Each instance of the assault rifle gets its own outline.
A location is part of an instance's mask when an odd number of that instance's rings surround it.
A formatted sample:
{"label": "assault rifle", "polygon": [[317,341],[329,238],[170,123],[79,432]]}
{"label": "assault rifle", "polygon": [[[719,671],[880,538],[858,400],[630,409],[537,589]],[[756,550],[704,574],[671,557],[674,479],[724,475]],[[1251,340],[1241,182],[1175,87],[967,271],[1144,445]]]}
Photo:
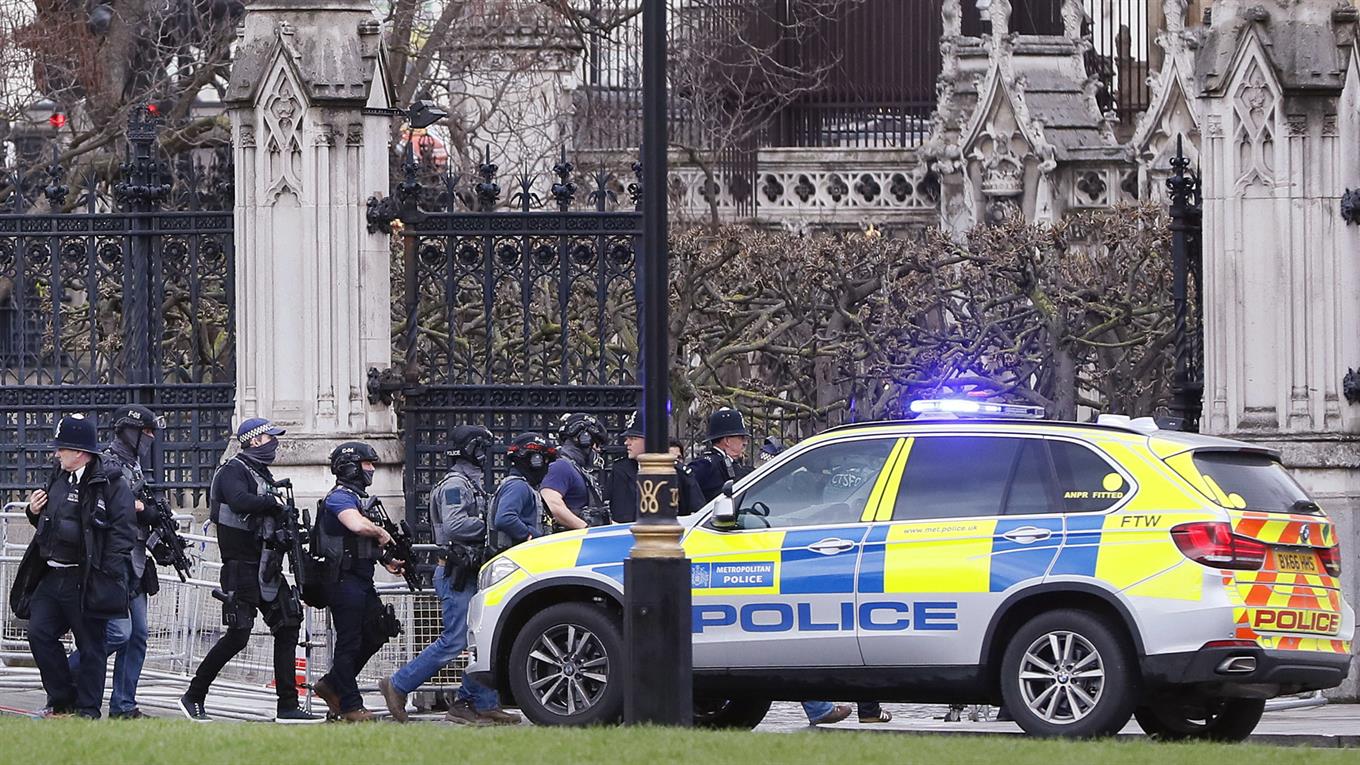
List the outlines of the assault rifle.
{"label": "assault rifle", "polygon": [[155,510],[150,533],[147,543],[148,549],[157,565],[174,567],[181,582],[186,582],[191,570],[191,563],[185,551],[190,544],[180,536],[177,523],[174,519],[173,513],[162,497],[158,485],[145,481],[137,494],[137,498],[147,507]]}
{"label": "assault rifle", "polygon": [[267,546],[285,552],[289,559],[289,567],[297,592],[301,593],[306,585],[306,546],[309,542],[310,519],[307,510],[296,507],[291,479],[274,480],[269,491],[283,501],[283,507],[279,514],[277,523],[267,517],[261,530]]}
{"label": "assault rifle", "polygon": [[420,578],[416,570],[415,553],[413,549],[413,538],[405,521],[393,522],[386,512],[379,498],[373,496],[363,503],[362,512],[372,522],[387,532],[392,539],[391,543],[382,548],[380,559],[384,564],[394,560],[403,561],[402,574],[411,592],[418,592],[421,588]]}

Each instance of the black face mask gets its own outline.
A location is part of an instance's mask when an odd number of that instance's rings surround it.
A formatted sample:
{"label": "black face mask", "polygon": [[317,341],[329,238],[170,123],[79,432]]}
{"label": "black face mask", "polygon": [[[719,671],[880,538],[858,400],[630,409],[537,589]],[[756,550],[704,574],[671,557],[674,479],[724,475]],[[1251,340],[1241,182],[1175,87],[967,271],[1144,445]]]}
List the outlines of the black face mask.
{"label": "black face mask", "polygon": [[242,448],[242,454],[248,458],[257,462],[263,465],[269,465],[275,460],[279,443],[276,439],[273,439],[263,444],[256,446],[248,446]]}
{"label": "black face mask", "polygon": [[529,483],[536,488],[539,486],[546,476],[548,469],[546,465],[537,469],[526,467],[522,468],[521,471]]}
{"label": "black face mask", "polygon": [[369,469],[364,469],[362,472],[362,481],[365,488],[372,485],[376,471]]}

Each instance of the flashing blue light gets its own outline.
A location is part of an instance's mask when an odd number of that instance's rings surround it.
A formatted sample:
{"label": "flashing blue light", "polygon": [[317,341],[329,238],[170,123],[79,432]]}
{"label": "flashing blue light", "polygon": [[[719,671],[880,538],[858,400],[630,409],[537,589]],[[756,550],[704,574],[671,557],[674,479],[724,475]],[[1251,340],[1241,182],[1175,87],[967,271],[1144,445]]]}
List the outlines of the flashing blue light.
{"label": "flashing blue light", "polygon": [[1042,407],[958,399],[924,399],[911,402],[909,409],[917,415],[967,415],[989,417],[1003,417],[1041,419],[1045,413]]}

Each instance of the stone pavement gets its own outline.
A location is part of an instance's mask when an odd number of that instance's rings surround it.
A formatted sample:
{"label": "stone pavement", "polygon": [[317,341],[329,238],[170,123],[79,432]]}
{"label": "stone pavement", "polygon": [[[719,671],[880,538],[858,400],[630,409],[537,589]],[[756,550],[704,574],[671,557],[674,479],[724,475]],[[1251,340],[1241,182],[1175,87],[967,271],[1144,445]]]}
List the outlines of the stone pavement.
{"label": "stone pavement", "polygon": [[[1250,741],[1262,744],[1335,748],[1360,748],[1360,704],[1328,704],[1321,706],[1267,713]],[[855,713],[839,724],[817,727],[820,731],[942,735],[1024,735],[1016,725],[1006,722],[970,722],[966,716],[962,722],[944,722],[942,718],[947,710],[943,705],[884,704],[883,708],[894,715],[893,721],[885,724],[860,724]],[[809,726],[800,705],[790,702],[777,702],[757,730],[765,732],[790,732],[807,730]],[[44,697],[41,691],[0,689],[0,715],[22,714],[43,707]],[[158,717],[180,717],[172,708],[144,706],[143,711]],[[1120,736],[1143,736],[1136,723],[1131,722]],[[381,699],[375,694],[369,694],[366,700],[371,709],[381,709]],[[440,715],[416,714],[411,717],[416,720],[437,721]],[[209,711],[213,710],[210,696]]]}

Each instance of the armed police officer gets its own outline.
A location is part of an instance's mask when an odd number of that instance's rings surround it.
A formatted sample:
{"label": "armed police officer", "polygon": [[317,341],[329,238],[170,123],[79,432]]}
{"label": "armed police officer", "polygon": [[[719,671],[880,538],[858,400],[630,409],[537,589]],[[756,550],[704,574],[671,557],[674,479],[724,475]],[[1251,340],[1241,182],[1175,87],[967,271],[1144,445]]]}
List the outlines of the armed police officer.
{"label": "armed police officer", "polygon": [[727,482],[736,480],[750,473],[752,469],[741,462],[748,444],[750,436],[741,413],[735,409],[723,407],[711,414],[708,420],[707,447],[698,458],[690,463],[689,467],[703,494],[705,504],[717,497]]}
{"label": "armed police officer", "polygon": [[[130,556],[136,540],[133,498],[119,467],[100,457],[94,421],[75,414],[60,420],[53,443],[57,463],[45,487],[30,494],[26,517],[37,529],[21,563],[11,595],[11,605],[17,617],[28,620],[28,641],[48,699],[43,717],[74,715],[99,719],[107,665],[106,636],[109,620],[128,617]],[[60,638],[69,630],[73,634],[80,657],[73,673]]]}
{"label": "armed police officer", "polygon": [[542,498],[552,517],[554,530],[568,530],[608,524],[609,518],[595,474],[602,465],[602,449],[608,440],[608,432],[596,416],[586,413],[575,413],[564,417],[558,432],[558,459],[552,462],[541,486]]}
{"label": "armed police officer", "polygon": [[[327,600],[336,634],[330,671],[314,685],[315,692],[327,704],[331,717],[349,722],[364,722],[375,718],[365,707],[357,683],[357,674],[387,641],[401,632],[394,613],[382,604],[373,583],[375,564],[382,555],[382,548],[392,544],[392,535],[368,517],[375,500],[366,493],[372,483],[379,457],[371,445],[360,442],[345,442],[336,447],[330,455],[331,470],[338,482],[323,499],[317,522],[319,548],[325,559]],[[384,565],[391,573],[401,573],[405,560],[388,560]]]}
{"label": "armed police officer", "polygon": [[210,687],[222,668],[248,644],[257,611],[261,614],[273,637],[273,664],[277,705],[276,722],[289,723],[319,722],[319,718],[299,708],[295,669],[295,653],[302,621],[302,606],[293,587],[289,586],[280,569],[260,564],[267,544],[261,530],[267,518],[276,521],[285,505],[274,488],[275,480],[268,466],[275,461],[280,437],[286,431],[263,418],[249,418],[239,425],[236,435],[241,450],[218,469],[210,487],[210,517],[216,527],[222,563],[221,578],[225,632],[204,658],[180,701],[181,711],[193,721],[208,721],[205,700]]}
{"label": "armed police officer", "polygon": [[[481,426],[461,425],[454,428],[449,445],[451,464],[447,473],[430,492],[430,519],[436,543],[445,549],[434,571],[434,587],[441,604],[442,630],[440,636],[411,661],[390,677],[381,679],[378,684],[392,717],[399,722],[406,722],[406,697],[456,658],[466,648],[468,607],[477,590],[477,579],[485,551],[488,497],[483,487],[486,462],[493,437],[490,431]],[[497,692],[465,675],[446,716],[447,721],[464,724],[518,724],[521,717],[501,709]]]}
{"label": "armed police officer", "polygon": [[[109,621],[106,633],[106,651],[115,657],[108,713],[111,719],[134,719],[146,717],[136,705],[136,692],[148,645],[147,598],[159,592],[159,581],[154,563],[148,564],[148,542],[158,509],[136,498],[151,478],[152,452],[157,433],[165,422],[146,407],[134,404],[119,409],[113,425],[114,437],[101,456],[106,467],[119,469],[134,499],[137,539],[130,554],[129,595],[129,612],[127,616]],[[71,654],[69,661],[73,675],[79,666],[80,654],[78,649]]]}
{"label": "armed police officer", "polygon": [[[639,413],[635,411],[629,416],[622,434],[626,455],[612,462],[607,485],[610,518],[617,524],[636,521],[640,502],[640,490],[638,484],[639,467],[638,458],[645,452],[645,439],[641,427]],[[677,508],[677,515],[688,515],[703,507],[702,494],[690,470],[676,455],[672,454],[675,458],[679,504]]]}
{"label": "armed police officer", "polygon": [[538,433],[526,432],[515,437],[507,447],[506,456],[508,470],[493,496],[489,513],[493,521],[488,537],[489,554],[494,555],[513,546],[550,532],[545,526],[550,521],[545,510],[545,503],[539,492],[539,488],[558,457],[558,451]]}

